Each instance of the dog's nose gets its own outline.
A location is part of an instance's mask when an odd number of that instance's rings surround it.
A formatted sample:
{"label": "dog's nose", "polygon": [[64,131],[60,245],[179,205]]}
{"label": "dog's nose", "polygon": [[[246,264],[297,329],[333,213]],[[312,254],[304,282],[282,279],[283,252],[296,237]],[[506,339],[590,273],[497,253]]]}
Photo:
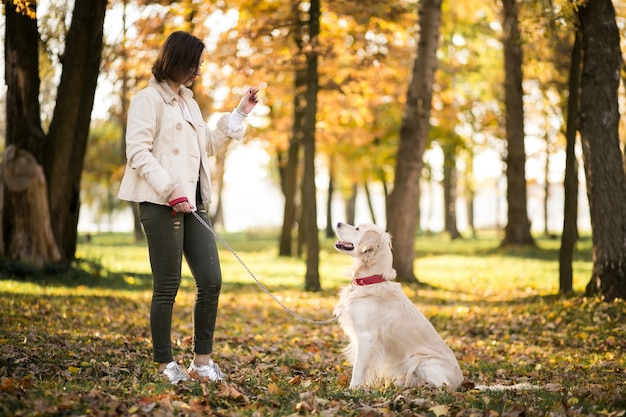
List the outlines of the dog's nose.
{"label": "dog's nose", "polygon": [[342,222],[338,222],[336,226],[338,228],[339,228],[344,224]]}

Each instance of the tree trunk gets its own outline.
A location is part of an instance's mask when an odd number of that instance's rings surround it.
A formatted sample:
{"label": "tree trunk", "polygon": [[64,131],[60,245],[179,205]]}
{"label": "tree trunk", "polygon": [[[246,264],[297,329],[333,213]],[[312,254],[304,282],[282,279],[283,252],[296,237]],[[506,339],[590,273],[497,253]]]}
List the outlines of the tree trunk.
{"label": "tree trunk", "polygon": [[221,226],[224,226],[223,199],[222,198],[224,186],[225,162],[228,149],[228,146],[224,146],[215,152],[213,169],[211,175],[211,186],[217,196],[216,201],[217,199],[215,210],[211,219],[213,227],[217,229]]}
{"label": "tree trunk", "polygon": [[77,238],[77,228],[80,204],[80,183],[96,86],[100,67],[103,37],[103,26],[107,0],[76,0],[70,28],[67,35],[63,57],[63,69],[57,93],[57,100],[48,135],[45,152],[44,169],[48,180],[51,216],[54,220],[53,228],[63,259],[70,260],[74,258]]}
{"label": "tree trunk", "polygon": [[516,0],[503,0],[503,39],[505,70],[505,115],[507,146],[506,165],[508,216],[503,245],[513,245],[517,246],[534,245],[534,241],[530,232],[530,224],[527,212],[527,196],[525,172],[524,119],[522,80],[523,82],[522,65],[523,61]]}
{"label": "tree trunk", "polygon": [[326,238],[331,239],[336,236],[334,228],[334,224],[332,210],[333,202],[335,191],[335,175],[336,177],[335,169],[335,159],[333,155],[330,155],[329,160],[329,172],[328,191],[326,209]]}
{"label": "tree trunk", "polygon": [[331,161],[331,166],[329,170],[328,192],[327,196],[326,213],[326,237],[330,239],[334,237],[335,233],[333,228],[332,211],[332,202],[334,194],[334,173]]}
{"label": "tree trunk", "polygon": [[388,229],[394,240],[394,267],[398,274],[398,280],[404,282],[418,282],[414,270],[414,245],[418,224],[420,172],[423,166],[423,156],[428,139],[432,92],[435,71],[437,65],[436,52],[438,43],[441,14],[441,0],[421,0],[419,4],[418,14],[420,34],[411,80],[407,93],[407,98],[401,126],[393,190],[390,197],[387,219]]}
{"label": "tree trunk", "polygon": [[[306,103],[305,91],[306,87],[306,63],[300,56],[296,56],[295,61],[293,115],[292,135],[287,153],[287,161],[280,162],[281,185],[285,200],[283,216],[283,224],[281,230],[279,246],[279,256],[293,256],[292,232],[296,226],[297,212],[297,203],[296,199],[299,181],[300,147],[303,135],[303,120]],[[294,32],[294,41],[299,51],[303,50],[303,33],[305,26],[298,9],[299,2],[293,1],[291,13],[298,26]],[[297,253],[300,254],[300,241],[297,245]],[[298,228],[299,234],[302,228]]]}
{"label": "tree trunk", "polygon": [[48,191],[41,165],[46,138],[41,127],[39,96],[40,79],[38,73],[38,43],[39,39],[36,17],[17,12],[15,4],[6,1],[5,6],[6,21],[5,54],[5,78],[7,87],[6,120],[6,148],[2,163],[0,201],[1,233],[0,256],[21,261],[29,262],[39,266],[60,261],[60,252],[51,232],[52,227],[48,202]]}
{"label": "tree trunk", "polygon": [[572,265],[575,246],[578,236],[577,220],[578,206],[578,164],[575,152],[577,129],[577,122],[579,117],[580,99],[579,91],[582,59],[581,52],[581,33],[577,27],[574,45],[572,49],[569,76],[567,112],[566,139],[566,161],[564,183],[564,213],[563,228],[559,253],[559,293],[566,294],[573,292],[573,269]]}
{"label": "tree trunk", "polygon": [[587,3],[578,10],[582,33],[582,49],[583,63],[581,81],[581,136],[589,202],[592,231],[593,255],[593,267],[592,276],[586,288],[588,294],[600,294],[608,301],[618,298],[626,298],[626,184],[624,176],[623,161],[619,143],[618,126],[619,120],[618,101],[619,74],[621,57],[619,34],[615,18],[615,13],[611,0],[595,0]]}
{"label": "tree trunk", "polygon": [[546,130],[544,138],[545,143],[546,147],[545,153],[544,176],[544,194],[543,198],[544,232],[544,236],[548,237],[550,236],[549,225],[549,207],[550,191],[549,172],[551,152],[551,148],[550,137],[548,131],[548,123],[546,123]]}
{"label": "tree trunk", "polygon": [[48,215],[28,215],[32,213],[49,213],[48,201],[46,194],[47,187],[43,169],[31,153],[14,145],[9,145],[5,152],[2,165],[1,175],[6,193],[0,200],[6,201],[7,214],[12,220],[6,242],[6,257],[34,264],[38,267],[61,260],[60,253],[56,244]]}
{"label": "tree trunk", "polygon": [[6,146],[13,144],[32,153],[38,162],[42,160],[45,136],[41,126],[39,97],[38,99],[40,85],[38,59],[38,47],[39,37],[36,17],[31,17],[16,11],[16,6],[11,2],[5,2],[6,24],[5,49],[5,78],[7,87],[6,122]]}
{"label": "tree trunk", "polygon": [[368,183],[366,181],[363,185],[366,196],[368,207],[372,221],[373,224],[377,224],[376,216],[375,213],[371,194]]}
{"label": "tree trunk", "polygon": [[456,206],[457,198],[457,173],[454,146],[443,146],[444,159],[443,174],[444,212],[444,223],[445,229],[449,234],[451,239],[458,239],[462,237],[457,226]]}
{"label": "tree trunk", "polygon": [[315,132],[316,126],[318,82],[318,42],[320,18],[320,0],[310,0],[310,4],[308,25],[309,37],[311,44],[306,53],[307,68],[306,89],[306,104],[303,121],[303,139],[304,157],[303,190],[302,200],[304,227],[306,231],[306,249],[307,257],[306,262],[305,291],[321,291],[319,272],[319,233],[317,225],[317,211],[315,177]]}
{"label": "tree trunk", "polygon": [[[286,166],[280,168],[282,189],[285,199],[283,217],[283,224],[281,230],[279,246],[279,256],[293,256],[292,245],[292,232],[296,223],[296,194],[298,187],[298,180],[299,152],[299,138],[295,137],[290,140],[287,155],[287,161],[282,163]],[[294,124],[302,117],[295,115]],[[300,135],[295,130],[294,128],[294,135]]]}
{"label": "tree trunk", "polygon": [[356,206],[357,188],[356,184],[353,184],[350,191],[350,195],[346,198],[345,217],[345,222],[353,225],[355,224],[356,214]]}
{"label": "tree trunk", "polygon": [[474,169],[473,171],[474,159],[474,154],[472,146],[470,146],[467,154],[465,176],[465,193],[467,213],[467,218],[468,226],[470,229],[472,238],[476,240],[477,234],[475,224],[474,206],[475,194]]}

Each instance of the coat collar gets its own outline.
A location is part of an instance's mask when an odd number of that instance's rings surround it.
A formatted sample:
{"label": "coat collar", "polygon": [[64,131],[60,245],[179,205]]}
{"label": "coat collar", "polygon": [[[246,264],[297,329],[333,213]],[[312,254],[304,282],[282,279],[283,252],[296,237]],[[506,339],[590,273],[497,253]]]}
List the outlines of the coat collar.
{"label": "coat collar", "polygon": [[[176,100],[177,95],[165,81],[160,82],[156,80],[156,79],[153,75],[149,81],[149,85],[157,90],[165,102],[169,104]],[[182,97],[186,99],[188,98],[192,98],[193,94],[192,90],[182,85],[179,92]]]}

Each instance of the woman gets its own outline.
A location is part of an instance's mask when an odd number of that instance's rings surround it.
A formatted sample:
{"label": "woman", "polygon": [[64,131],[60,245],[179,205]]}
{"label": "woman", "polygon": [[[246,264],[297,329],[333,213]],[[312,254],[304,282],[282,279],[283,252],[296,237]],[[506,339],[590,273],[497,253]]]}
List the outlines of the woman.
{"label": "woman", "polygon": [[[208,128],[189,87],[200,73],[205,46],[199,39],[187,33],[179,31],[171,34],[164,43],[152,68],[153,75],[148,86],[133,97],[129,108],[126,137],[127,164],[118,195],[120,199],[139,203],[140,220],[146,234],[153,277],[153,291],[150,314],[154,361],[159,364],[159,371],[172,385],[190,378],[215,381],[223,379],[220,369],[211,359],[218,302],[221,286],[221,272],[215,239],[211,232],[193,215],[194,210],[209,225],[210,221],[205,205],[210,202],[210,182],[209,155],[232,139],[241,139],[243,134],[242,121],[256,105],[258,88],[254,87],[246,90],[237,108],[231,113],[222,115],[214,130]],[[173,307],[181,279],[181,267],[183,254],[192,273],[196,288],[196,296],[193,309],[193,359],[186,373],[174,360],[171,343],[171,328]]]}

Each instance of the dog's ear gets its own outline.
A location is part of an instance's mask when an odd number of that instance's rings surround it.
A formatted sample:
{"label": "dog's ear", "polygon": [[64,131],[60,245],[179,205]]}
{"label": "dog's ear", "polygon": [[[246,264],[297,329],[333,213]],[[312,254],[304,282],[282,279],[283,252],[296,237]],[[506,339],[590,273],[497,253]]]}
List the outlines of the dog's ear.
{"label": "dog's ear", "polygon": [[370,264],[371,260],[376,254],[380,249],[382,242],[380,234],[374,231],[367,231],[363,236],[359,242],[357,248],[362,264],[366,266]]}
{"label": "dog's ear", "polygon": [[392,265],[393,261],[392,252],[391,236],[387,233],[380,233],[373,231],[368,231],[363,236],[357,246],[358,258],[361,267],[369,267],[376,265],[381,269],[380,271],[385,279],[395,279],[396,273]]}

